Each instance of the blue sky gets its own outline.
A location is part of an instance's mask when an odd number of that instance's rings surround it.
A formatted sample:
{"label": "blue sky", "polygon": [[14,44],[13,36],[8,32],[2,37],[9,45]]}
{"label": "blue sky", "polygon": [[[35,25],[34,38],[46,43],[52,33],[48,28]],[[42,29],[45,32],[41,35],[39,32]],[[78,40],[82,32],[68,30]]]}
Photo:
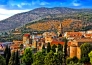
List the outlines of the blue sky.
{"label": "blue sky", "polygon": [[92,8],[92,0],[0,0],[0,20],[2,20],[11,16],[15,14],[27,11],[31,10],[35,8],[42,7],[51,7],[49,8],[54,7],[64,7],[77,8]]}

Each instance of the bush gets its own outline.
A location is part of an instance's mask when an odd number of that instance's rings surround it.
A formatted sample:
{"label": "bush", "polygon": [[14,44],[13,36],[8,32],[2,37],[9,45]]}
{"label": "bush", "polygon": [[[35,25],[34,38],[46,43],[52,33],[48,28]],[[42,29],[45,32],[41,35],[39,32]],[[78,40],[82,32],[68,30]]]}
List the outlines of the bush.
{"label": "bush", "polygon": [[72,63],[70,62],[76,63],[80,60],[76,57],[72,57],[74,58],[67,58],[67,64]]}

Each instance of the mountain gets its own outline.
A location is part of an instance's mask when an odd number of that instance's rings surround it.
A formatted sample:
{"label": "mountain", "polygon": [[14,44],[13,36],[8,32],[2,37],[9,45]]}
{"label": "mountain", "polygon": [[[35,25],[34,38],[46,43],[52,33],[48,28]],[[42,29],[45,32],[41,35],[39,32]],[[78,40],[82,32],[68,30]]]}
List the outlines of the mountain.
{"label": "mountain", "polygon": [[40,7],[42,8],[37,8],[33,10],[26,12],[17,14],[8,18],[4,20],[0,21],[0,31],[4,31],[14,29],[18,27],[20,27],[28,23],[39,20],[45,18],[57,18],[60,17],[58,18],[62,17],[60,18],[65,17],[73,17],[78,14],[83,14],[81,13],[85,14],[84,13],[88,14],[92,14],[92,9],[75,9],[64,7],[58,7],[50,8]]}

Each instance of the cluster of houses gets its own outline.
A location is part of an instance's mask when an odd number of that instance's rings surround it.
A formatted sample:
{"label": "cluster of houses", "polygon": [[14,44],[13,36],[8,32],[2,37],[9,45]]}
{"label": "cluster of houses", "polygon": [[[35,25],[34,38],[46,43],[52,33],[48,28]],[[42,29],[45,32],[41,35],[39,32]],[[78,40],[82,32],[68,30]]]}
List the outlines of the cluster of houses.
{"label": "cluster of houses", "polygon": [[[22,54],[23,54],[25,48],[29,47],[35,51],[32,52],[41,51],[44,44],[46,49],[47,48],[47,44],[50,43],[51,46],[55,44],[56,45],[60,44],[63,45],[64,45],[64,41],[62,41],[63,36],[64,37],[68,39],[67,47],[68,45],[67,49],[68,53],[67,51],[68,56],[72,58],[73,57],[75,56],[80,59],[81,58],[81,54],[80,45],[84,43],[92,43],[92,30],[86,31],[72,32],[65,32],[65,33],[61,30],[64,30],[62,28],[62,24],[60,24],[59,28],[58,26],[58,30],[57,34],[54,32],[53,31],[49,32],[45,32],[42,34],[37,34],[35,35],[27,33],[23,35],[23,40],[21,41],[14,40],[14,41],[9,43],[8,41],[8,45],[10,46],[11,51],[14,51],[19,50],[21,55]],[[0,43],[0,51],[1,53],[0,54],[4,54],[1,52],[4,51],[5,47],[7,44],[3,43]]]}

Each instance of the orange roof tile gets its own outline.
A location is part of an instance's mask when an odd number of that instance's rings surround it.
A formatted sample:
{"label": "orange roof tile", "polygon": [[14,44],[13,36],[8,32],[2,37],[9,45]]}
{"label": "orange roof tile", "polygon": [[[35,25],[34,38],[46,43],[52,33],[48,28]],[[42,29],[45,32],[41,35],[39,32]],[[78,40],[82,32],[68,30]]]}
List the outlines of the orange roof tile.
{"label": "orange roof tile", "polygon": [[90,36],[91,38],[92,34],[85,34],[85,36]]}
{"label": "orange roof tile", "polygon": [[52,46],[54,44],[57,45],[59,44],[64,45],[64,42],[55,40],[54,39],[51,43]]}
{"label": "orange roof tile", "polygon": [[25,37],[29,37],[31,35],[29,34],[24,34]]}
{"label": "orange roof tile", "polygon": [[80,32],[67,32],[67,35],[71,36],[69,37],[81,36],[82,36],[82,33]]}

